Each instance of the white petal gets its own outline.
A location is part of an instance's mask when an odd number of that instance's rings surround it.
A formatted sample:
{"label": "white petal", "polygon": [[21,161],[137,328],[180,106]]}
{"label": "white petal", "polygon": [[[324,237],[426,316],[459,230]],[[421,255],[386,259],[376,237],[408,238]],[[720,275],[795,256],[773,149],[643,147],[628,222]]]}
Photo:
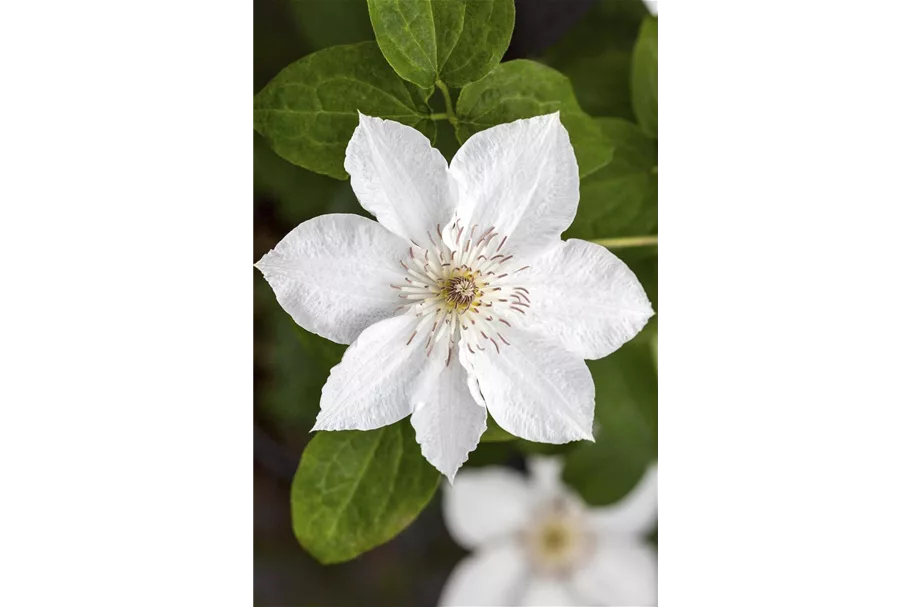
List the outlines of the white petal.
{"label": "white petal", "polygon": [[513,435],[533,441],[559,444],[577,440],[594,440],[592,433],[594,413],[594,384],[590,373],[581,356],[568,351],[549,337],[515,327],[507,334],[511,345],[500,348],[499,352],[490,348],[464,356],[468,366],[469,378],[476,378],[491,415],[502,428]]}
{"label": "white petal", "polygon": [[401,302],[391,284],[401,280],[402,272],[398,262],[408,254],[409,244],[370,219],[348,214],[328,214],[306,221],[295,228],[256,264],[272,288],[280,305],[301,327],[338,343],[349,344],[366,328],[378,321],[390,317]]}
{"label": "white petal", "polygon": [[657,557],[652,547],[638,542],[618,540],[601,544],[597,546],[593,555],[573,576],[572,583],[573,594],[586,602],[602,605],[625,605],[648,606],[657,604]]}
{"label": "white petal", "polygon": [[563,466],[562,458],[550,456],[530,456],[527,460],[527,466],[529,471],[532,487],[537,495],[545,496],[553,496],[564,492],[564,488],[561,477]]}
{"label": "white petal", "polygon": [[[566,130],[559,120],[559,112],[495,126],[471,136],[453,157],[451,173],[458,183],[459,199],[456,215],[464,226],[477,225],[481,231],[493,226],[498,234],[508,236],[508,253],[519,256],[559,240],[559,235],[568,228],[575,216],[579,199],[579,179],[577,162]],[[451,239],[451,231],[444,234]]]}
{"label": "white petal", "polygon": [[460,341],[459,354],[459,360],[462,366],[466,369],[468,380],[468,385],[469,391],[476,403],[486,409],[486,404],[475,376],[471,369],[470,357],[470,352]]}
{"label": "white petal", "polygon": [[454,354],[446,366],[448,351],[445,347],[436,347],[433,351],[425,371],[419,380],[411,422],[416,432],[416,438],[426,459],[452,482],[457,471],[468,458],[468,454],[476,448],[486,427],[487,410],[477,404],[469,391],[466,371]]}
{"label": "white petal", "polygon": [[369,430],[395,423],[410,414],[417,381],[427,364],[427,358],[420,333],[407,345],[416,328],[417,318],[413,316],[397,316],[379,322],[367,328],[346,351],[340,363],[333,368],[322,390],[320,410],[314,430]]}
{"label": "white petal", "polygon": [[615,351],[639,332],[654,312],[642,285],[626,264],[601,245],[574,239],[570,239],[537,258],[523,274],[521,282],[529,291],[532,304],[527,311],[529,321],[557,339],[567,349],[587,359],[599,359]]}
{"label": "white petal", "polygon": [[446,160],[424,135],[415,129],[396,122],[359,114],[360,120],[347,147],[344,167],[351,176],[351,185],[362,206],[376,217],[380,223],[394,233],[428,248],[427,232],[435,232],[437,225],[444,226],[450,221],[455,209],[455,186],[449,174]]}
{"label": "white petal", "polygon": [[520,547],[512,542],[504,542],[493,546],[486,547],[477,553],[464,558],[451,573],[442,592],[439,605],[444,606],[467,606],[471,607],[515,605],[518,597],[521,593],[527,573],[527,569]]}
{"label": "white petal", "polygon": [[524,607],[568,607],[583,604],[588,606],[592,603],[582,603],[572,594],[565,581],[552,577],[535,577],[530,580],[519,603]]}
{"label": "white petal", "polygon": [[657,464],[653,464],[645,472],[637,485],[622,499],[618,502],[609,506],[589,510],[589,515],[592,525],[601,532],[611,535],[642,536],[649,533],[656,527],[658,509]]}
{"label": "white petal", "polygon": [[561,484],[561,476],[563,465],[561,457],[534,455],[528,458],[527,465],[530,475],[532,483],[543,488],[548,488],[555,487]]}
{"label": "white petal", "polygon": [[470,468],[462,470],[451,486],[444,489],[443,516],[448,530],[453,539],[464,548],[470,550],[484,544],[502,539],[519,530],[529,521],[534,505],[527,481],[519,472],[505,468],[489,467],[480,469]]}

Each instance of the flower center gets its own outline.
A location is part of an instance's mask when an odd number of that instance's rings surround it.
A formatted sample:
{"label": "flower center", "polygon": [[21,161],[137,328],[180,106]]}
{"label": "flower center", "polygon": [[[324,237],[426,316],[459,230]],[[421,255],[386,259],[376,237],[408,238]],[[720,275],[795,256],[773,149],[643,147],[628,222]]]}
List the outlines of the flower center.
{"label": "flower center", "polygon": [[458,308],[467,309],[476,299],[480,292],[480,288],[475,281],[475,275],[469,271],[459,270],[448,278],[441,281],[441,294],[446,300],[447,304],[453,308]]}
{"label": "flower center", "polygon": [[540,533],[539,542],[542,552],[551,555],[559,556],[565,553],[567,549],[571,546],[573,538],[571,529],[560,522],[556,521],[547,523]]}
{"label": "flower center", "polygon": [[520,265],[503,249],[508,237],[499,235],[493,226],[482,230],[476,225],[468,229],[457,222],[450,229],[452,249],[444,243],[443,232],[438,225],[436,237],[428,232],[430,248],[425,249],[415,244],[409,251],[409,256],[400,262],[405,272],[404,283],[390,286],[402,292],[399,297],[405,301],[398,309],[420,318],[406,345],[411,345],[418,334],[428,333],[424,345],[429,356],[436,344],[447,337],[450,364],[452,348],[462,337],[471,355],[490,347],[496,352],[510,344],[504,334],[511,325],[510,321],[525,315],[531,304],[528,290],[516,284],[516,276],[529,267]]}
{"label": "flower center", "polygon": [[526,534],[525,541],[528,557],[535,568],[544,573],[560,573],[571,569],[583,560],[591,547],[591,541],[579,513],[573,511],[561,503],[557,503],[552,508],[548,508]]}

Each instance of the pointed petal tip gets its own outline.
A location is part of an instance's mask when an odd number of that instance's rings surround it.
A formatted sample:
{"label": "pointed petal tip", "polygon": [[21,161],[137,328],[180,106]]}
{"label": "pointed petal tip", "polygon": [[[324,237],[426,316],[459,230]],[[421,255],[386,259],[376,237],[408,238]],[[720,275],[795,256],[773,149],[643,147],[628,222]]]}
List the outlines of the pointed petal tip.
{"label": "pointed petal tip", "polygon": [[560,110],[531,117],[523,120],[530,122],[536,122],[544,126],[551,126],[556,123],[560,123]]}
{"label": "pointed petal tip", "polygon": [[322,410],[318,415],[315,423],[310,432],[341,430],[348,429],[336,423],[335,424],[327,422],[326,416],[324,416]]}
{"label": "pointed petal tip", "polygon": [[376,428],[361,428],[350,425],[341,424],[337,422],[333,423],[328,423],[324,421],[317,420],[317,421],[308,433],[323,432],[330,432],[352,430],[357,430],[361,431],[370,430]]}
{"label": "pointed petal tip", "polygon": [[346,162],[350,150],[351,142],[353,142],[358,132],[371,128],[376,123],[383,120],[363,113],[359,110],[356,110],[358,117],[358,123],[349,141],[349,144],[346,148]]}
{"label": "pointed petal tip", "polygon": [[430,461],[427,457],[426,453],[423,452],[423,445],[421,445],[422,449],[422,454],[427,462],[431,464],[438,472],[448,480],[450,486],[452,486],[454,482],[455,477],[458,471],[461,466],[461,464],[452,470],[448,470],[439,465],[435,462]]}
{"label": "pointed petal tip", "polygon": [[262,255],[260,259],[253,264],[255,268],[261,272],[265,273],[264,269],[265,263],[272,254],[275,249],[271,249]]}
{"label": "pointed petal tip", "polygon": [[374,123],[380,123],[384,121],[384,119],[380,117],[377,117],[362,113],[359,109],[357,111],[359,119],[359,126],[373,122]]}
{"label": "pointed petal tip", "polygon": [[593,432],[593,428],[591,427],[588,429],[579,428],[579,433],[577,438],[571,439],[571,441],[585,441],[595,443],[595,438]]}
{"label": "pointed petal tip", "polygon": [[444,467],[437,462],[430,459],[429,452],[427,451],[426,442],[417,441],[421,449],[422,455],[426,461],[445,477],[448,481],[450,486],[454,485],[454,480],[458,472],[467,460],[467,455],[463,461],[455,466],[453,469],[444,469]]}
{"label": "pointed petal tip", "polygon": [[587,430],[579,426],[575,426],[575,434],[570,435],[560,443],[553,443],[556,444],[565,444],[574,442],[585,441],[595,443],[595,439],[592,428]]}

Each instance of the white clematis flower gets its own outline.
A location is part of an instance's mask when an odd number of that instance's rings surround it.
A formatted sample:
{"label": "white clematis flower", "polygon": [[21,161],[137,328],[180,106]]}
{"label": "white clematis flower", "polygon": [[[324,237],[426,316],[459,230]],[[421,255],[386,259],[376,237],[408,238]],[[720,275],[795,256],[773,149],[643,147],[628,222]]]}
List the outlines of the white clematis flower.
{"label": "white clematis flower", "polygon": [[578,168],[568,135],[557,113],[500,125],[473,135],[458,151],[450,165],[420,132],[403,124],[362,115],[348,146],[345,163],[357,199],[379,222],[352,215],[324,215],[300,224],[256,264],[272,287],[280,304],[301,327],[338,343],[351,344],[323,387],[320,412],[314,430],[376,429],[410,416],[425,458],[451,480],[485,430],[488,411],[505,431],[532,441],[558,443],[593,439],[594,382],[583,360],[605,357],[639,332],[654,313],[642,287],[628,267],[604,247],[583,241],[559,239],[575,217],[579,198]]}
{"label": "white clematis flower", "polygon": [[658,0],[643,0],[646,7],[652,15],[657,15],[658,7]]}
{"label": "white clematis flower", "polygon": [[657,604],[657,557],[655,549],[643,538],[655,529],[657,521],[657,465],[651,467],[630,494],[610,507],[590,508],[559,480],[562,466],[558,459],[536,458],[529,461],[530,475],[527,479],[514,470],[502,468],[471,469],[464,471],[444,495],[443,514],[450,533],[459,544],[473,553],[457,565],[443,589],[440,604],[445,606],[532,605],[566,606],[582,605],[644,606]]}

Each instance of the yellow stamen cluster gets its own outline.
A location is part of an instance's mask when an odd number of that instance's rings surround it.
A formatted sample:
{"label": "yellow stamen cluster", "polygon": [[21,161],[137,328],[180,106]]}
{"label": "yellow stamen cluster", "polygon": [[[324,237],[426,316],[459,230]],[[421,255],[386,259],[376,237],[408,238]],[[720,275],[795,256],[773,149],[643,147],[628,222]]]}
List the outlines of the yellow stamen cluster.
{"label": "yellow stamen cluster", "polygon": [[582,519],[558,505],[557,508],[540,519],[529,531],[526,540],[532,562],[539,570],[551,573],[557,573],[569,570],[586,558],[592,547]]}
{"label": "yellow stamen cluster", "polygon": [[480,299],[483,294],[482,287],[487,285],[479,281],[476,273],[460,268],[447,277],[439,281],[441,294],[444,298],[449,311],[455,310],[460,313],[466,311],[473,306],[477,308],[480,304]]}

